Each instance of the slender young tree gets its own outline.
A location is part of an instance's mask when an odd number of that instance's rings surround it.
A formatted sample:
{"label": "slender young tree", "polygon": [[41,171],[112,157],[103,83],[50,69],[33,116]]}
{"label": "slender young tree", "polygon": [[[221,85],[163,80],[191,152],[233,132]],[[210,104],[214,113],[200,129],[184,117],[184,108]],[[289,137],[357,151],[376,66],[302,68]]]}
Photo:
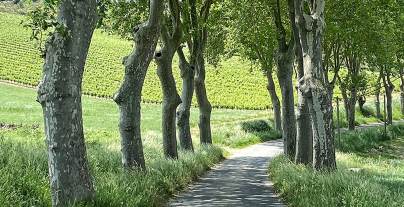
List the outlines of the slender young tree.
{"label": "slender young tree", "polygon": [[176,134],[176,110],[179,104],[181,104],[181,99],[176,88],[176,85],[172,70],[172,64],[174,56],[181,43],[182,37],[181,9],[178,0],[169,0],[168,2],[170,16],[166,18],[161,30],[162,47],[159,51],[155,53],[155,60],[157,64],[157,73],[161,83],[163,95],[162,125],[163,143],[164,153],[166,157],[176,159],[178,158]]}
{"label": "slender young tree", "polygon": [[332,102],[326,80],[322,65],[322,48],[321,44],[324,27],[324,14],[325,0],[315,0],[307,2],[309,11],[306,14],[305,1],[301,0],[295,0],[295,5],[296,25],[298,29],[303,57],[304,78],[300,79],[299,89],[304,94],[303,97],[308,104],[312,122],[313,138],[313,167],[317,170],[332,170],[336,168],[334,141],[333,120],[332,118],[333,112]]}
{"label": "slender young tree", "polygon": [[123,59],[123,63],[125,67],[125,74],[123,82],[119,90],[114,97],[114,101],[118,104],[120,111],[120,120],[119,127],[121,136],[122,158],[122,163],[125,168],[132,168],[137,167],[144,168],[145,164],[141,134],[141,96],[143,85],[149,65],[152,59],[159,38],[161,19],[164,6],[164,0],[150,0],[150,12],[148,20],[144,23],[137,26],[133,29],[134,42],[134,48],[131,54]]}
{"label": "slender young tree", "polygon": [[45,48],[45,62],[43,66],[43,77],[41,82],[38,87],[38,95],[37,100],[42,105],[44,117],[46,141],[48,150],[49,177],[50,181],[52,200],[52,206],[69,206],[75,203],[92,199],[95,195],[91,177],[89,173],[83,129],[82,110],[81,96],[82,94],[82,80],[85,64],[92,35],[96,25],[97,19],[96,0],[80,1],[73,0],[69,1],[63,0],[58,3],[59,5],[57,20],[58,27],[56,27],[55,31],[47,40]]}

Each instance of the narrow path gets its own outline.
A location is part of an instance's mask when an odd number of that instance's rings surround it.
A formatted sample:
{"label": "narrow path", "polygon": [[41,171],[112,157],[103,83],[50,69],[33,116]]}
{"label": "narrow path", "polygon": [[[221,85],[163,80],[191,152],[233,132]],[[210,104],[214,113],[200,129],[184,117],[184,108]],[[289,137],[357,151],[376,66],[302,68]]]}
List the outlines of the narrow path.
{"label": "narrow path", "polygon": [[[283,152],[283,145],[282,140],[275,140],[251,146],[238,151],[210,171],[197,182],[190,186],[188,190],[169,201],[168,206],[179,207],[185,206],[190,207],[226,207],[231,206],[244,207],[259,207],[263,206],[268,207],[280,207],[286,206],[281,201],[274,191],[273,184],[269,181],[267,172],[268,166],[268,162],[273,158]],[[374,123],[358,126],[355,130],[361,130],[369,128],[383,126],[383,123]],[[393,124],[404,123],[404,120],[397,120]],[[344,128],[341,128],[341,133],[348,130]]]}
{"label": "narrow path", "polygon": [[181,194],[169,202],[167,206],[211,207],[218,206],[222,207],[231,206],[235,206],[240,207],[244,206],[251,207],[258,207],[263,206],[267,207],[284,206],[274,191],[272,184],[268,179],[267,168],[268,170],[268,162],[274,157],[283,152],[283,145],[282,140],[277,140],[251,146],[240,150],[236,152],[230,157],[214,168],[206,175],[188,189],[188,191]]}

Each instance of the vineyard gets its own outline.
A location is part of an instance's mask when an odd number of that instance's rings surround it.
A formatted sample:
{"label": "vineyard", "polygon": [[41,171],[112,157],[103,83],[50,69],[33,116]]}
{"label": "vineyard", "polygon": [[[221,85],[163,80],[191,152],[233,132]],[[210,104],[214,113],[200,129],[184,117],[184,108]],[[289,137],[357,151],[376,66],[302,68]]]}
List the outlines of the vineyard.
{"label": "vineyard", "polygon": [[[266,108],[271,104],[266,89],[266,79],[259,69],[252,67],[250,63],[237,58],[232,58],[224,61],[216,68],[207,64],[207,85],[208,95],[213,106],[219,108],[256,109],[261,109]],[[41,77],[42,67],[43,61],[40,56],[39,50],[35,47],[34,42],[30,40],[31,31],[20,24],[25,18],[24,16],[6,13],[0,13],[0,79],[36,86]],[[84,93],[88,95],[108,98],[113,96],[119,87],[123,76],[122,58],[128,54],[132,49],[132,43],[115,36],[108,35],[97,29],[92,40],[84,75],[83,86]],[[143,91],[143,101],[149,103],[160,103],[162,98],[159,79],[156,73],[154,62],[150,67],[147,75]],[[181,90],[181,79],[179,76],[178,61],[175,57],[174,64],[174,71],[178,90]]]}

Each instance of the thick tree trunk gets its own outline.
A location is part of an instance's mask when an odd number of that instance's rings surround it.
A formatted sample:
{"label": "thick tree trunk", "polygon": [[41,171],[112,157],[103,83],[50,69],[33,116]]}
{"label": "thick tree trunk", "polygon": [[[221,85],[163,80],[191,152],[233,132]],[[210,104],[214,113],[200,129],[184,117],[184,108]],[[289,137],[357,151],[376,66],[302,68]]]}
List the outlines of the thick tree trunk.
{"label": "thick tree trunk", "polygon": [[182,91],[181,98],[182,102],[177,111],[177,125],[178,127],[180,144],[182,149],[193,151],[193,147],[191,134],[190,123],[190,110],[192,105],[192,101],[194,90],[194,67],[189,64],[186,59],[181,47],[177,51],[179,58],[179,66],[181,73],[181,77],[183,82],[182,85]]}
{"label": "thick tree trunk", "polygon": [[272,105],[274,117],[274,125],[276,130],[280,132],[282,131],[282,127],[281,108],[280,101],[276,92],[276,89],[272,74],[272,70],[266,70],[267,84],[267,90],[268,90]]}
{"label": "thick tree trunk", "polygon": [[[296,151],[295,162],[299,164],[311,164],[313,160],[313,141],[311,120],[307,100],[305,99],[301,90],[297,90],[298,94],[298,98],[296,118],[297,129],[296,144]],[[301,52],[300,42],[297,41],[296,48],[298,67],[298,79],[304,78],[303,65],[303,58]],[[297,36],[297,40],[299,40]]]}
{"label": "thick tree trunk", "polygon": [[[296,137],[296,151],[295,162],[299,164],[312,164],[313,158],[313,141],[311,120],[307,101],[304,97],[304,95],[301,90],[297,90],[298,98],[296,117],[297,134]],[[295,18],[294,4],[290,2],[289,6],[292,13],[293,12],[290,18],[292,26],[295,44],[295,53],[297,65],[297,74],[298,80],[302,79],[304,77],[303,58],[301,45],[299,37],[299,33],[298,29],[294,20]],[[297,81],[297,89],[301,88],[299,87],[299,81]]]}
{"label": "thick tree trunk", "polygon": [[96,10],[96,1],[91,0],[87,1],[61,1],[58,16],[58,23],[65,26],[67,34],[63,34],[56,32],[48,39],[46,46],[46,51],[45,62],[43,68],[43,78],[38,87],[38,102],[42,105],[44,117],[46,141],[48,150],[49,175],[53,206],[68,206],[78,202],[91,200],[95,194],[88,167],[83,129],[81,96],[82,78],[89,47],[97,19]]}
{"label": "thick tree trunk", "polygon": [[304,69],[304,78],[300,79],[299,90],[303,91],[304,97],[308,104],[312,122],[313,138],[313,167],[317,170],[332,170],[336,168],[334,141],[332,97],[329,96],[329,91],[328,83],[325,83],[327,79],[322,68],[322,48],[321,43],[324,25],[324,0],[315,0],[310,2],[310,15],[304,13],[304,0],[295,0],[296,23],[298,28],[303,57]]}
{"label": "thick tree trunk", "polygon": [[212,144],[211,125],[210,123],[212,107],[208,99],[206,90],[205,79],[205,62],[201,52],[197,59],[197,64],[194,83],[196,96],[199,107],[200,114],[199,117],[200,141],[203,144]]}
{"label": "thick tree trunk", "polygon": [[141,134],[141,96],[143,85],[147,71],[155,50],[159,36],[160,24],[163,8],[163,1],[157,0],[152,0],[150,3],[150,14],[147,23],[138,26],[134,28],[135,47],[132,53],[128,56],[124,58],[123,63],[125,67],[125,73],[124,80],[119,90],[114,97],[114,101],[118,104],[120,111],[120,121],[119,126],[121,137],[121,141],[122,163],[125,168],[129,169],[137,167],[145,168],[145,164]]}
{"label": "thick tree trunk", "polygon": [[296,145],[296,119],[294,107],[293,78],[293,64],[294,60],[293,47],[289,51],[283,52],[278,51],[277,58],[277,64],[278,68],[277,72],[281,90],[282,96],[282,133],[284,141],[284,152],[290,159],[294,159],[295,155]]}

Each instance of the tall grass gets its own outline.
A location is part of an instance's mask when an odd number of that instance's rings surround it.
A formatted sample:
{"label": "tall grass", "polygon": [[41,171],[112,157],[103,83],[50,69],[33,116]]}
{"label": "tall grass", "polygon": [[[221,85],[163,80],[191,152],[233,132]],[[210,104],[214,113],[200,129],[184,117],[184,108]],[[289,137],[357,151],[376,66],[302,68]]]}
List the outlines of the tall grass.
{"label": "tall grass", "polygon": [[[146,160],[148,168],[145,172],[139,171],[129,172],[122,169],[120,162],[121,157],[119,150],[116,146],[103,143],[102,139],[97,140],[90,137],[87,143],[88,149],[88,157],[96,191],[96,200],[88,206],[160,206],[172,195],[182,189],[216,163],[222,159],[222,149],[212,146],[202,146],[197,148],[195,153],[180,151],[180,160],[171,160],[165,159],[157,141],[150,140],[146,149]],[[42,133],[42,129],[29,127],[22,127],[14,130],[2,130],[0,134],[0,200],[1,206],[50,206],[50,193],[48,181],[48,171],[46,149]],[[103,136],[102,133],[93,135],[94,137]]]}
{"label": "tall grass", "polygon": [[382,128],[371,129],[345,133],[341,138],[341,143],[337,144],[337,148],[342,152],[337,154],[337,161],[338,169],[333,172],[319,172],[315,171],[310,167],[302,165],[296,165],[283,155],[276,158],[270,163],[269,172],[272,180],[277,190],[286,201],[289,206],[310,207],[324,207],[355,206],[378,207],[402,207],[404,203],[404,160],[396,159],[395,156],[385,156],[381,154],[374,156],[372,149],[378,147],[386,141],[404,136],[404,125],[390,126],[386,137]]}
{"label": "tall grass", "polygon": [[399,136],[404,136],[404,125],[400,124],[401,125],[388,126],[387,133],[386,135],[383,127],[374,128],[356,131],[348,132],[344,132],[341,136],[341,141],[336,141],[336,145],[337,149],[343,152],[366,152],[370,149],[374,148],[380,145],[381,142],[397,138]]}

